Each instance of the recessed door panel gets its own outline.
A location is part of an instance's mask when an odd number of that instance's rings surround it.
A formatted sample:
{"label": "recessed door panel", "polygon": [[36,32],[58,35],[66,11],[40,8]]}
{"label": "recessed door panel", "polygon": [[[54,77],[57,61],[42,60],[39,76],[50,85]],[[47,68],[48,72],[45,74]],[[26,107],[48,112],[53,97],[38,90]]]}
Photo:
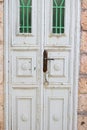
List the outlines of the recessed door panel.
{"label": "recessed door panel", "polygon": [[20,90],[22,91],[18,90],[14,90],[12,97],[12,123],[13,121],[12,126],[12,130],[17,130],[15,129],[20,130],[35,130],[36,126],[36,91],[34,90]]}
{"label": "recessed door panel", "polygon": [[48,69],[47,76],[49,84],[53,84],[64,83],[70,83],[70,76],[71,72],[70,67],[71,69],[71,55],[70,51],[57,51],[59,50],[55,51],[54,50],[52,51],[48,51],[48,56],[49,58],[53,58],[55,60],[52,60],[48,61]]}
{"label": "recessed door panel", "polygon": [[12,74],[11,81],[12,79],[12,84],[23,84],[21,85],[25,84],[23,85],[28,84],[38,84],[38,81],[37,80],[39,76],[37,76],[38,67],[37,60],[37,55],[38,57],[37,51],[13,51],[11,56],[12,62]]}
{"label": "recessed door panel", "polygon": [[68,118],[69,106],[68,108],[69,102],[68,103],[69,99],[69,91],[65,89],[46,89],[45,94],[44,102],[45,106],[44,113],[45,116],[44,121],[44,130],[54,130],[52,129],[59,130],[67,130],[68,126],[66,125],[70,125],[68,123]]}

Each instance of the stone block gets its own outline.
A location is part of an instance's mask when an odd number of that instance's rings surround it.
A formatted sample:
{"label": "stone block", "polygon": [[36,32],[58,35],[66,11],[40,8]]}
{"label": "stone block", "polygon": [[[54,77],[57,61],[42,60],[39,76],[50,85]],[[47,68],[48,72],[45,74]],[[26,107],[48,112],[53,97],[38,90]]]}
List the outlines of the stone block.
{"label": "stone block", "polygon": [[3,44],[3,24],[0,24],[0,44]]}
{"label": "stone block", "polygon": [[82,9],[87,9],[87,0],[82,0]]}
{"label": "stone block", "polygon": [[4,115],[3,110],[0,110],[0,121],[3,121],[4,123]]}
{"label": "stone block", "polygon": [[3,23],[3,3],[0,3],[0,24]]}
{"label": "stone block", "polygon": [[0,121],[0,130],[4,130],[3,121]]}
{"label": "stone block", "polygon": [[87,116],[79,115],[78,118],[78,130],[87,130]]}
{"label": "stone block", "polygon": [[3,82],[3,72],[1,70],[0,75],[0,84],[4,83]]}
{"label": "stone block", "polygon": [[82,30],[87,30],[87,10],[83,11],[82,10],[81,17],[81,24]]}
{"label": "stone block", "polygon": [[4,83],[3,82],[3,45],[0,45],[0,84]]}
{"label": "stone block", "polygon": [[87,74],[87,55],[86,54],[82,54],[81,56],[80,65],[80,74]]}
{"label": "stone block", "polygon": [[0,0],[0,2],[3,2],[5,0]]}
{"label": "stone block", "polygon": [[79,94],[78,105],[78,111],[87,111],[87,94]]}
{"label": "stone block", "polygon": [[87,77],[82,77],[84,78],[80,78],[79,81],[79,91],[80,95],[82,92],[83,94],[87,93]]}
{"label": "stone block", "polygon": [[0,94],[4,93],[3,89],[4,90],[3,84],[4,83],[0,84]]}
{"label": "stone block", "polygon": [[0,106],[3,106],[4,102],[4,99],[3,94],[4,93],[0,94]]}
{"label": "stone block", "polygon": [[82,30],[81,41],[81,49],[80,47],[81,52],[87,52],[87,32],[83,31]]}

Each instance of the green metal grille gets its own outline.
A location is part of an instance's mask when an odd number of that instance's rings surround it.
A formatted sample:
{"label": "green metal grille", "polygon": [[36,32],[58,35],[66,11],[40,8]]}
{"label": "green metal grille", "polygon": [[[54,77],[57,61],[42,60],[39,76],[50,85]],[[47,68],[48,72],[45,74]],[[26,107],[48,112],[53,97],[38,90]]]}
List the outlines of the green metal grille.
{"label": "green metal grille", "polygon": [[20,33],[31,33],[32,31],[32,0],[20,0],[20,29],[19,27]]}
{"label": "green metal grille", "polygon": [[53,0],[53,19],[52,32],[56,34],[63,34],[64,32],[64,22],[65,8],[65,0]]}

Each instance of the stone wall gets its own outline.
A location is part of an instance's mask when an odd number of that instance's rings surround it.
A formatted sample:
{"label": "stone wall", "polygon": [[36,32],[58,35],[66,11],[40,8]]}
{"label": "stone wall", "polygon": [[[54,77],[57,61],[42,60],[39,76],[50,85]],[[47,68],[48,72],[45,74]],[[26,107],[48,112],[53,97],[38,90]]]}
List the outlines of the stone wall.
{"label": "stone wall", "polygon": [[[87,130],[87,0],[80,0],[82,1],[81,16],[81,42],[80,61],[81,64],[80,65],[79,83],[79,94],[78,111],[78,130]],[[3,97],[4,93],[3,95],[3,0],[0,0],[0,130],[4,130],[4,122],[3,113],[4,109],[3,104],[4,104]]]}
{"label": "stone wall", "polygon": [[0,130],[1,130],[5,129],[3,127],[4,125],[2,124],[4,124],[3,111],[4,110],[3,103],[4,105],[3,100],[3,94],[4,96],[3,91],[3,0],[0,0]]}
{"label": "stone wall", "polygon": [[78,110],[78,130],[87,130],[87,0],[82,0],[81,7],[81,41],[80,56],[80,67],[79,82],[79,95]]}

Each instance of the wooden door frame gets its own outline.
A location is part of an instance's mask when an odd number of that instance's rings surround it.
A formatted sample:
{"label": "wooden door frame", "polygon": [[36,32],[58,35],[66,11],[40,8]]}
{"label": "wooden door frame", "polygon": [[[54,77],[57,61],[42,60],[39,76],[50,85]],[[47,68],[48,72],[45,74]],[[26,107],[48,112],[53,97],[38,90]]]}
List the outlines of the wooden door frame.
{"label": "wooden door frame", "polygon": [[[74,105],[73,112],[73,130],[77,130],[77,115],[78,99],[78,83],[79,73],[79,69],[80,53],[80,16],[81,8],[81,4],[80,0],[75,1],[75,0],[72,1],[75,3],[75,7],[73,7],[73,11],[75,11],[75,20],[74,18],[75,22],[75,28],[73,33],[74,35],[74,43],[77,43],[74,46],[74,52],[75,50],[74,55],[74,80],[73,84],[74,88],[74,93],[73,100],[74,98],[73,107]],[[4,130],[9,130],[9,124],[8,126],[9,122],[8,124],[9,120],[8,115],[9,114],[8,107],[9,92],[8,87],[9,89],[8,84],[9,86],[8,81],[9,81],[8,76],[8,61],[9,63],[8,54],[8,48],[9,38],[8,40],[9,32],[9,27],[8,29],[9,23],[8,24],[9,16],[9,0],[4,0]]]}

